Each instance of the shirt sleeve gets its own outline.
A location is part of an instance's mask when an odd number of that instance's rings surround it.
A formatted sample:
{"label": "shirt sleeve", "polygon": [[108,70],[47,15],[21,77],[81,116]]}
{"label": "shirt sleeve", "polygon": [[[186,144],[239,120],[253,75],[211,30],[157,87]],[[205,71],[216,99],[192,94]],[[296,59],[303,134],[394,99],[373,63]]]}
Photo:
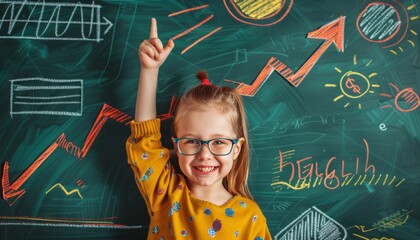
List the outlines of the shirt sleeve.
{"label": "shirt sleeve", "polygon": [[256,233],[252,239],[259,240],[272,240],[272,238],[267,225],[267,221],[265,217],[257,205],[258,211],[260,216],[259,216],[257,221],[258,223],[258,227],[256,227],[255,232]]}
{"label": "shirt sleeve", "polygon": [[169,153],[168,149],[162,146],[160,128],[160,119],[147,120],[149,121],[139,122],[132,121],[130,124],[131,128],[131,134],[126,143],[126,147],[128,162],[134,173],[135,180],[138,187],[148,206],[149,214],[153,214],[153,211],[158,210],[156,208],[164,207],[162,203],[163,197],[170,187],[174,185],[172,177],[175,173],[173,168],[169,163]]}
{"label": "shirt sleeve", "polygon": [[266,222],[262,228],[260,228],[260,229],[256,236],[258,236],[254,239],[265,240],[272,240],[272,238],[267,225]]}

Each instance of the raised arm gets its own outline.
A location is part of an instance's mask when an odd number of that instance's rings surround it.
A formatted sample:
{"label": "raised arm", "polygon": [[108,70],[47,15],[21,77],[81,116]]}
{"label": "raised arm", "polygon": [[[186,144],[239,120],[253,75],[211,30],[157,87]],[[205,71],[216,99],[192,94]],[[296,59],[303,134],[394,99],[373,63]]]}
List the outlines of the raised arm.
{"label": "raised arm", "polygon": [[174,46],[174,43],[171,38],[164,47],[161,41],[158,37],[157,24],[156,19],[152,17],[151,21],[150,34],[149,39],[143,41],[140,45],[138,50],[141,66],[138,88],[137,95],[135,115],[135,121],[139,122],[149,120],[156,118],[156,96],[158,75],[159,69],[166,59]]}

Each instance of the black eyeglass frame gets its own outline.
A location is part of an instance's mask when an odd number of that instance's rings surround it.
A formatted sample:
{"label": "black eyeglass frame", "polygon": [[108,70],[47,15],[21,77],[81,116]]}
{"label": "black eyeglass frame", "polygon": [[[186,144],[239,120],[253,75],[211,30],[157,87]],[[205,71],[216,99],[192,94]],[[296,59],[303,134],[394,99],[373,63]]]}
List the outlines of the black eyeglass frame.
{"label": "black eyeglass frame", "polygon": [[[220,156],[224,156],[229,155],[232,151],[234,145],[239,142],[239,139],[220,138],[214,138],[206,141],[195,138],[173,138],[173,140],[177,147],[177,151],[181,154],[187,156],[192,156],[197,154],[202,150],[203,144],[205,144],[207,145],[209,150],[213,155]],[[228,140],[232,142],[231,148],[229,152],[225,154],[219,154],[213,153],[209,146],[209,143],[212,141],[217,140],[219,139],[224,140]],[[190,140],[195,140],[199,142],[200,142],[200,146],[195,154],[188,154],[184,153],[180,150],[178,142],[185,139]]]}

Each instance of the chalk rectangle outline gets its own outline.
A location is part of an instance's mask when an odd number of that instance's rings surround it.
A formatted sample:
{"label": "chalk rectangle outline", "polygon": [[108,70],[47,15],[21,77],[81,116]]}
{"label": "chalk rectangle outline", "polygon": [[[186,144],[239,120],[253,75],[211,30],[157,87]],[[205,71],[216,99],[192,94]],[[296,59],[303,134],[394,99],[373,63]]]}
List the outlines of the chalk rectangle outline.
{"label": "chalk rectangle outline", "polygon": [[[12,118],[14,115],[27,114],[55,115],[74,116],[82,116],[83,110],[83,79],[72,79],[68,80],[58,79],[36,78],[23,78],[21,79],[16,79],[10,80],[11,84],[10,91],[10,114]],[[13,111],[13,106],[16,102],[14,100],[14,86],[16,82],[27,82],[30,81],[37,81],[55,83],[72,83],[79,82],[81,87],[77,86],[20,86],[20,89],[17,91],[36,90],[46,90],[50,89],[54,90],[59,89],[80,89],[80,95],[53,96],[53,97],[23,97],[21,96],[15,98],[23,98],[28,99],[45,100],[58,99],[62,98],[80,96],[80,102],[70,101],[69,104],[76,104],[80,103],[80,112],[62,111]],[[67,102],[55,102],[58,104],[64,104]],[[43,104],[35,103],[31,105],[41,105]],[[20,101],[19,104],[23,104]],[[52,104],[50,103],[44,103],[47,104]]]}

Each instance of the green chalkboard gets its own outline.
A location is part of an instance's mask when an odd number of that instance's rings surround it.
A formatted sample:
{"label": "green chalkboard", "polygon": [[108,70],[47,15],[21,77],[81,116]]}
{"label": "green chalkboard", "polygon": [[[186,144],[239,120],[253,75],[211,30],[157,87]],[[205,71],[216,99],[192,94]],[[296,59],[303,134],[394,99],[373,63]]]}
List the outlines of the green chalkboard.
{"label": "green chalkboard", "polygon": [[0,112],[0,151],[2,200],[0,204],[0,239],[145,239],[149,230],[147,210],[126,160],[125,141],[130,133],[128,125],[133,116],[139,72],[138,45],[148,36],[150,17],[158,20],[159,36],[165,43],[169,38],[175,39],[175,48],[160,70],[158,92],[158,112],[163,121],[164,144],[170,148],[172,102],[189,88],[196,85],[195,73],[205,68],[214,84],[234,87],[243,95],[249,124],[249,132],[252,157],[249,184],[253,195],[267,218],[273,239],[418,239],[420,235],[420,12],[420,0],[345,1],[329,0],[314,1],[306,0],[249,1],[241,0],[200,1],[32,1],[12,0],[0,2]]}

